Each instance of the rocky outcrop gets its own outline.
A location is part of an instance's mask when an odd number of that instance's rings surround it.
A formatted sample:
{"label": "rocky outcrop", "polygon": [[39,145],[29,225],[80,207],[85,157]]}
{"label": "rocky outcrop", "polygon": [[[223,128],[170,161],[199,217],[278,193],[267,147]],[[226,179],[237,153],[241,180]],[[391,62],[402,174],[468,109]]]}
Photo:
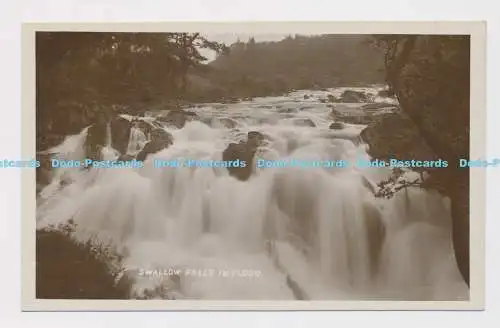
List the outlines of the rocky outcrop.
{"label": "rocky outcrop", "polygon": [[437,160],[438,158],[421,137],[418,129],[412,120],[402,113],[396,113],[386,116],[370,125],[361,132],[361,137],[369,146],[369,153],[374,158],[386,160],[390,157],[405,160],[417,159],[420,160]]}
{"label": "rocky outcrop", "polygon": [[308,118],[299,118],[294,120],[293,122],[295,126],[308,127],[316,127],[315,123],[310,119]]}
{"label": "rocky outcrop", "polygon": [[223,150],[222,157],[223,161],[235,161],[237,160],[246,162],[246,167],[229,167],[227,168],[230,175],[236,178],[241,181],[245,181],[249,179],[252,173],[253,162],[254,156],[259,146],[261,145],[265,138],[263,134],[259,132],[255,131],[250,131],[247,135],[247,140],[239,143],[230,143],[224,151]]}
{"label": "rocky outcrop", "polygon": [[130,137],[130,133],[132,125],[132,123],[128,120],[119,116],[115,116],[110,122],[111,132],[112,147],[118,151],[122,154],[126,153]]}
{"label": "rocky outcrop", "polygon": [[136,158],[139,161],[144,161],[148,155],[156,153],[166,148],[167,148],[173,144],[173,136],[161,128],[157,128],[151,131],[151,139],[143,148],[139,153]]}
{"label": "rocky outcrop", "polygon": [[364,92],[351,90],[345,90],[340,97],[340,102],[347,103],[361,103],[368,102],[369,98]]}
{"label": "rocky outcrop", "polygon": [[188,111],[181,109],[176,109],[170,110],[167,114],[156,117],[158,121],[166,124],[172,126],[174,126],[179,129],[183,127],[187,122],[198,118],[198,115],[196,113]]}
{"label": "rocky outcrop", "polygon": [[231,118],[221,118],[215,119],[211,119],[210,123],[213,124],[215,123],[215,125],[221,125],[225,127],[225,128],[232,129],[237,127],[238,123],[237,121]]}
{"label": "rocky outcrop", "polygon": [[329,129],[337,130],[341,130],[344,129],[345,126],[344,125],[342,122],[334,122],[330,124]]}
{"label": "rocky outcrop", "polygon": [[330,94],[327,97],[327,99],[328,101],[333,103],[334,102],[339,102],[339,99],[336,97]]}
{"label": "rocky outcrop", "polygon": [[388,103],[381,102],[383,103],[371,103],[363,105],[361,108],[362,109],[366,111],[373,110],[377,110],[389,108],[390,109],[396,110],[398,106]]}
{"label": "rocky outcrop", "polygon": [[330,117],[337,122],[342,122],[350,124],[367,125],[376,122],[385,116],[400,112],[399,107],[395,105],[382,103],[371,103],[362,106],[358,108],[351,108],[342,112],[335,108],[336,107],[331,107]]}
{"label": "rocky outcrop", "polygon": [[[398,100],[406,118],[387,118],[363,132],[363,137],[370,145],[370,153],[375,157],[383,155],[403,156],[408,159],[424,159],[430,155],[425,155],[427,151],[420,144],[424,143],[436,157],[449,163],[448,167],[431,171],[429,178],[423,186],[436,189],[451,199],[451,211],[453,227],[453,244],[458,267],[465,281],[469,284],[469,170],[465,168],[458,168],[456,164],[459,158],[469,158],[470,90],[470,38],[466,36],[410,36],[394,36],[394,40],[386,44],[387,54],[393,56],[387,63],[387,79]],[[397,49],[389,48],[395,44]]]}

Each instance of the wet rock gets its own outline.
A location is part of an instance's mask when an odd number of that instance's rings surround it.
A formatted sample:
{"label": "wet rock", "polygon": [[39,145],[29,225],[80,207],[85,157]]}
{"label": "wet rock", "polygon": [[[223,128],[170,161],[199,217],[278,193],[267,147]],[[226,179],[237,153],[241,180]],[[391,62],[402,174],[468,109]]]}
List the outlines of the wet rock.
{"label": "wet rock", "polygon": [[252,165],[253,157],[255,153],[248,147],[246,143],[230,143],[227,147],[223,152],[222,157],[223,161],[237,161],[237,160],[245,162],[246,166],[244,167],[229,167],[227,168],[230,175],[242,181],[248,180],[252,173]]}
{"label": "wet rock", "polygon": [[329,129],[337,130],[341,130],[345,128],[344,124],[341,122],[333,122],[329,127]]}
{"label": "wet rock", "polygon": [[338,102],[339,100],[338,98],[330,94],[327,96],[327,100],[330,102]]}
{"label": "wet rock", "polygon": [[363,92],[351,90],[345,90],[342,94],[340,98],[341,102],[348,103],[360,103],[367,102],[369,101],[369,97]]}
{"label": "wet rock", "polygon": [[336,119],[345,123],[351,124],[362,125],[367,125],[371,123],[375,120],[373,116],[367,115],[353,114],[355,115],[342,115],[337,117]]}
{"label": "wet rock", "polygon": [[149,154],[153,154],[158,152],[166,148],[167,148],[173,144],[173,139],[172,135],[162,129],[158,128],[151,131],[151,141],[148,142],[139,153],[136,158],[137,160],[142,161],[146,159]]}
{"label": "wet rock", "polygon": [[380,108],[379,105],[369,104],[369,108],[373,105],[376,109],[366,109],[362,107],[358,109],[353,109],[343,112],[341,112],[334,107],[331,110],[330,116],[336,121],[351,124],[363,125],[367,125],[375,122],[387,115],[399,112],[399,108],[391,104],[390,107],[384,106],[384,108]]}
{"label": "wet rock", "polygon": [[105,124],[96,124],[90,127],[89,126],[87,137],[85,143],[85,148],[86,158],[96,160],[100,160],[102,156],[101,155],[101,148],[105,145],[106,141],[107,128]]}
{"label": "wet rock", "polygon": [[216,120],[225,127],[229,129],[233,129],[234,128],[238,125],[238,122],[236,120],[229,118],[221,118]]}
{"label": "wet rock", "polygon": [[299,285],[296,281],[293,280],[289,274],[287,274],[286,279],[286,283],[287,285],[292,291],[296,300],[309,300],[309,298],[305,292]]}
{"label": "wet rock", "polygon": [[262,143],[265,139],[265,136],[261,133],[257,131],[250,131],[247,135],[247,140],[239,143],[230,143],[224,151],[223,150],[222,157],[223,161],[235,161],[237,160],[246,162],[246,167],[228,167],[229,174],[234,177],[242,181],[245,181],[249,179],[252,173],[252,165],[254,156],[258,148]]}
{"label": "wet rock", "polygon": [[296,119],[294,120],[294,124],[295,126],[310,127],[316,127],[315,123],[311,120],[311,119],[307,118]]}
{"label": "wet rock", "polygon": [[119,116],[117,116],[112,119],[110,123],[111,129],[111,133],[112,147],[118,151],[122,154],[126,153],[130,137],[130,133],[132,125],[132,123],[128,120]]}
{"label": "wet rock", "polygon": [[130,161],[134,159],[135,157],[131,155],[127,154],[124,154],[120,155],[117,159],[117,161]]}
{"label": "wet rock", "polygon": [[276,112],[281,113],[287,114],[292,113],[296,113],[298,110],[295,108],[281,108]]}
{"label": "wet rock", "polygon": [[141,120],[136,120],[138,121],[134,122],[135,127],[139,129],[147,136],[150,134],[153,129],[153,126],[150,124],[146,122]]}
{"label": "wet rock", "polygon": [[394,97],[394,92],[393,92],[390,90],[383,90],[379,91],[377,95],[380,97],[385,97],[387,98]]}
{"label": "wet rock", "polygon": [[162,115],[156,118],[158,121],[164,123],[168,125],[174,126],[180,129],[181,128],[186,124],[186,122],[193,120],[198,118],[198,115],[196,113],[180,109],[176,109],[174,110],[170,110],[166,115]]}
{"label": "wet rock", "polygon": [[406,159],[431,160],[438,160],[433,151],[429,148],[421,137],[417,126],[404,114],[394,113],[396,114],[387,115],[370,125],[361,132],[361,137],[370,147],[369,152],[372,157],[381,159],[385,159],[390,155],[395,158]]}
{"label": "wet rock", "polygon": [[366,110],[374,110],[388,108],[392,108],[396,109],[398,107],[393,104],[387,103],[368,103],[370,104],[363,105],[361,108],[361,109]]}
{"label": "wet rock", "polygon": [[252,147],[255,148],[259,147],[264,141],[266,139],[265,135],[260,132],[256,131],[249,131],[247,135],[247,144]]}

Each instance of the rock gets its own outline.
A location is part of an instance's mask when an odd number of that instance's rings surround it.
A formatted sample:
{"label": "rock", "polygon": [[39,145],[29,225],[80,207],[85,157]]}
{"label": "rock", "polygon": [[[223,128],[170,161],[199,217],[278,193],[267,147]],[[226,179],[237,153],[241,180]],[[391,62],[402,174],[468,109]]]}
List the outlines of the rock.
{"label": "rock", "polygon": [[158,128],[151,131],[151,141],[148,142],[139,153],[136,158],[137,160],[142,161],[146,159],[149,154],[153,154],[158,152],[168,147],[173,144],[173,137],[169,133],[162,129]]}
{"label": "rock", "polygon": [[359,103],[368,102],[368,96],[363,92],[351,90],[345,90],[342,94],[340,98],[341,102],[348,103]]}
{"label": "rock", "polygon": [[344,125],[342,122],[333,122],[329,127],[329,129],[337,130],[341,130],[344,129],[345,126]]}
{"label": "rock", "polygon": [[85,148],[86,158],[96,160],[100,160],[102,156],[100,152],[102,148],[106,143],[106,139],[107,129],[106,124],[99,124],[99,123],[89,127],[87,137],[85,143]]}
{"label": "rock", "polygon": [[235,120],[230,118],[221,118],[217,120],[225,127],[231,129],[235,128],[238,124],[239,123]]}
{"label": "rock", "polygon": [[150,134],[153,129],[153,126],[145,121],[139,120],[134,123],[136,128],[140,129],[147,137]]}
{"label": "rock", "polygon": [[338,102],[339,100],[338,98],[330,94],[327,96],[328,101],[331,102]]}
{"label": "rock", "polygon": [[246,167],[229,167],[227,168],[230,175],[242,181],[248,180],[252,173],[252,163],[255,152],[250,149],[246,143],[241,143],[237,144],[231,142],[223,152],[222,157],[223,161],[235,161],[237,160],[246,162]]}
{"label": "rock", "polygon": [[299,285],[296,281],[293,280],[289,274],[287,274],[286,279],[286,283],[287,285],[292,291],[296,300],[309,300],[309,298],[305,292]]}
{"label": "rock", "polygon": [[119,116],[117,116],[112,119],[110,123],[111,129],[111,133],[112,147],[118,151],[122,154],[126,153],[130,137],[130,133],[132,125],[130,121]]}
{"label": "rock", "polygon": [[361,133],[361,137],[369,146],[369,153],[373,158],[384,159],[388,160],[388,156],[406,160],[412,159],[421,160],[437,160],[436,156],[430,148],[426,144],[421,137],[418,129],[411,119],[403,114],[395,113],[384,117],[366,128]]}
{"label": "rock", "polygon": [[243,142],[238,143],[230,143],[224,151],[223,150],[222,157],[223,161],[235,161],[237,160],[246,162],[246,167],[229,167],[227,168],[230,175],[242,181],[248,180],[252,173],[253,159],[258,147],[260,146],[265,139],[265,136],[261,133],[257,131],[250,131],[247,135],[247,140]]}
{"label": "rock", "polygon": [[373,122],[374,122],[375,118],[373,116],[367,115],[363,115],[356,114],[352,115],[342,115],[337,117],[337,119],[345,123],[351,124],[362,125],[367,125]]}
{"label": "rock", "polygon": [[[367,125],[377,121],[387,115],[399,112],[399,108],[393,105],[389,108],[385,108],[373,110],[364,110],[364,108],[358,109],[351,109],[347,111],[343,112],[338,111],[334,106],[331,110],[330,115],[335,121],[340,122],[351,124],[363,125]],[[373,107],[379,107],[379,104]]]}
{"label": "rock", "polygon": [[377,96],[382,97],[389,98],[394,97],[394,93],[392,91],[388,90],[382,90],[378,92]]}
{"label": "rock", "polygon": [[294,120],[294,124],[295,126],[310,127],[316,127],[315,123],[310,119],[308,118],[299,118],[301,119],[296,119]]}
{"label": "rock", "polygon": [[398,107],[393,104],[387,103],[368,103],[370,104],[363,105],[361,108],[361,109],[366,110],[374,110],[386,108],[392,108],[396,109]]}
{"label": "rock", "polygon": [[252,147],[256,148],[260,146],[266,138],[261,132],[255,131],[249,131],[247,135],[247,143]]}
{"label": "rock", "polygon": [[124,154],[120,155],[117,159],[117,161],[130,161],[134,159],[135,157],[131,155],[127,154]]}
{"label": "rock", "polygon": [[180,129],[181,128],[187,123],[185,122],[198,118],[198,116],[196,113],[180,109],[176,109],[174,110],[170,110],[166,115],[162,115],[156,118],[159,122],[162,122],[176,127]]}
{"label": "rock", "polygon": [[281,113],[296,113],[298,110],[295,108],[281,108],[276,112]]}
{"label": "rock", "polygon": [[308,95],[304,95],[304,99],[306,100],[310,98],[310,96]]}

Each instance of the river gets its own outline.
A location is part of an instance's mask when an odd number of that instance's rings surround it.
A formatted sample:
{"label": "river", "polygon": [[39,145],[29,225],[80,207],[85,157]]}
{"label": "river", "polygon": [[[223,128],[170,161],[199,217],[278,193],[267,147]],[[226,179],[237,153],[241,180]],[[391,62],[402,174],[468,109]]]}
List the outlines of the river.
{"label": "river", "polygon": [[[102,242],[111,243],[124,255],[123,266],[135,275],[133,290],[137,296],[161,284],[164,288],[152,296],[160,298],[225,300],[347,300],[376,299],[424,301],[468,299],[468,289],[456,266],[452,249],[449,201],[436,193],[414,188],[400,191],[391,199],[375,198],[367,184],[374,186],[391,174],[387,168],[315,167],[258,168],[248,181],[240,181],[229,175],[225,168],[153,168],[153,159],[169,160],[181,157],[200,160],[222,160],[222,153],[229,143],[241,141],[251,131],[261,132],[268,141],[258,149],[257,158],[278,160],[370,160],[366,146],[358,137],[364,126],[347,124],[343,130],[329,130],[331,107],[319,100],[328,94],[341,95],[343,88],[325,91],[297,91],[286,96],[258,98],[233,104],[204,104],[188,109],[200,115],[200,119],[189,122],[181,129],[164,127],[174,138],[173,145],[147,158],[142,169],[58,169],[52,182],[41,191],[37,211],[37,229],[72,220],[77,224],[76,237],[83,241],[93,236]],[[84,159],[85,128],[80,134],[69,137],[52,151],[61,159]],[[148,138],[139,130],[133,128],[127,152],[133,156],[143,147]],[[363,104],[342,104],[336,108],[341,111],[357,110]],[[108,146],[104,151],[106,158],[113,159],[118,155]],[[72,182],[60,190],[58,181],[69,177]],[[360,88],[366,92],[376,94],[375,88]],[[227,122],[235,126],[228,129]]]}

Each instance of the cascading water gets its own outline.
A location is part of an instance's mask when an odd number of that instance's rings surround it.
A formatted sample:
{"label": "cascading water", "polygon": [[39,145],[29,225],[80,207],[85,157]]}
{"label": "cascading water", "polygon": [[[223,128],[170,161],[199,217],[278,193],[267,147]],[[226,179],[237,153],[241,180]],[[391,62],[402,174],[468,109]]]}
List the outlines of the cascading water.
{"label": "cascading water", "polygon": [[[58,169],[51,184],[41,191],[37,213],[38,228],[73,220],[76,224],[76,237],[85,240],[91,235],[112,243],[125,255],[124,266],[132,272],[178,270],[183,273],[177,280],[166,275],[152,279],[138,277],[133,288],[136,295],[159,284],[168,285],[168,292],[177,298],[200,299],[278,300],[307,299],[319,300],[342,299],[455,300],[468,298],[468,290],[456,267],[451,244],[449,204],[439,195],[417,189],[402,190],[389,200],[375,198],[366,183],[374,184],[389,176],[390,170],[381,168],[360,169],[352,166],[345,168],[256,168],[249,181],[240,181],[230,176],[226,168],[154,168],[153,159],[190,158],[200,160],[220,160],[229,142],[237,142],[250,131],[259,131],[270,140],[258,150],[257,157],[265,159],[345,160],[351,163],[360,158],[369,159],[364,145],[357,142],[362,126],[348,125],[342,130],[329,130],[329,107],[318,101],[319,91],[306,91],[314,96],[306,100],[302,91],[283,97],[258,98],[250,102],[227,105],[208,105],[194,109],[202,119],[188,123],[181,129],[167,129],[174,139],[173,145],[147,158],[143,168],[78,170],[70,168]],[[63,144],[51,150],[59,158],[84,159],[83,146],[87,132],[86,128],[78,135],[68,137]],[[147,141],[147,136],[135,126],[130,135],[128,153],[135,156]],[[103,153],[105,159],[116,159],[109,139]],[[60,179],[67,179],[72,182],[61,188]],[[310,120],[314,126],[301,123]],[[224,122],[235,125],[228,129]]]}

